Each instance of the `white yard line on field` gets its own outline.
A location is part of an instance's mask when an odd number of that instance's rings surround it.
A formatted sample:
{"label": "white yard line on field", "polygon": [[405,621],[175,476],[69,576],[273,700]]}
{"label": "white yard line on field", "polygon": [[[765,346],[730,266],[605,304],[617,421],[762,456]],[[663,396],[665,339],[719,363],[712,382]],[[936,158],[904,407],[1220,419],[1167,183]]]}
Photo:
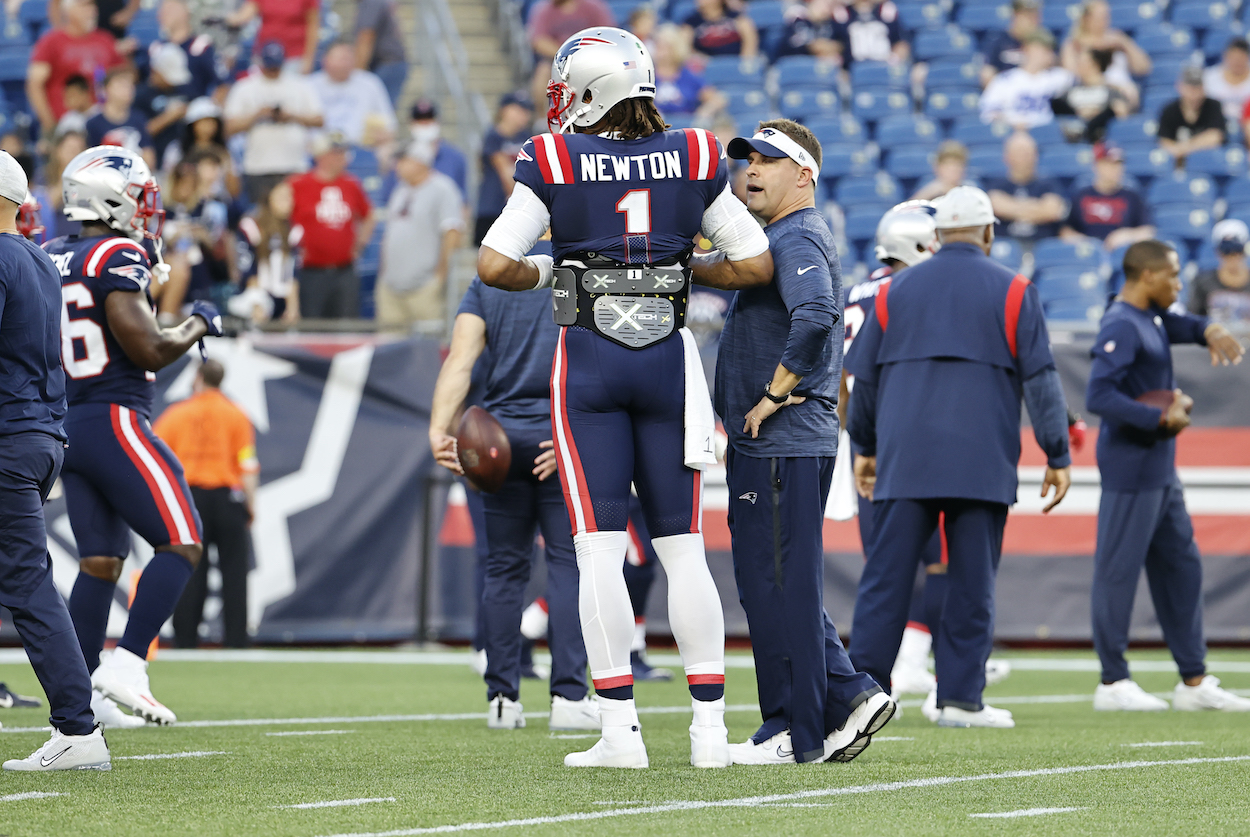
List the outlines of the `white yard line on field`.
{"label": "white yard line on field", "polygon": [[1086,810],[1086,807],[1059,807],[1055,808],[1037,808],[1025,809],[1007,812],[979,813],[969,814],[969,817],[978,818],[1006,818],[1029,817]]}
{"label": "white yard line on field", "polygon": [[914,737],[888,736],[873,736],[873,741],[876,742],[899,741],[915,741]]}
{"label": "white yard line on field", "polygon": [[274,737],[297,736],[332,735],[348,734],[355,733],[357,730],[341,730],[333,729],[331,730],[304,730],[292,731],[270,732],[264,734],[267,736]]}
{"label": "white yard line on field", "polygon": [[42,792],[32,791],[18,793],[2,796],[0,796],[0,802],[11,802],[62,796],[67,794],[56,792]]}
{"label": "white yard line on field", "polygon": [[342,800],[321,801],[316,802],[286,805],[270,806],[279,809],[287,809],[300,810],[357,806],[366,804],[397,801],[395,797],[388,797],[384,798],[362,798]]}
{"label": "white yard line on field", "polygon": [[1250,755],[1158,761],[1138,761],[1012,771],[1002,773],[922,778],[904,781],[802,791],[794,793],[721,800],[702,800],[680,801],[630,808],[585,812],[491,822],[474,822],[376,832],[337,834],[332,837],[408,837],[415,835],[503,829],[512,827],[541,826],[571,822],[600,820],[618,817],[657,814],[715,808],[768,806],[772,803],[799,802],[805,800],[846,795],[879,793],[916,788],[928,788],[965,783],[1158,767],[1239,762],[1250,761]]}
{"label": "white yard line on field", "polygon": [[1122,745],[1126,747],[1137,748],[1166,747],[1173,746],[1196,746],[1204,744],[1200,741],[1159,741],[1157,742],[1146,742],[1126,744]]}
{"label": "white yard line on field", "polygon": [[229,754],[225,751],[188,751],[186,752],[159,754],[134,755],[130,756],[113,756],[112,760],[159,760],[189,758],[195,758]]}

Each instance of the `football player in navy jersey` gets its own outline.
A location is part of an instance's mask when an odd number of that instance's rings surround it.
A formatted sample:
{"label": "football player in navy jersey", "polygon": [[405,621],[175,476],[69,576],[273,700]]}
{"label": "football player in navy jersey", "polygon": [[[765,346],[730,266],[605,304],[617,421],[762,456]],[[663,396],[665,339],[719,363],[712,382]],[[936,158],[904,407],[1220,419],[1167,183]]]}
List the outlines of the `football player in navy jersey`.
{"label": "football player in navy jersey", "polygon": [[[655,77],[651,55],[634,35],[611,27],[579,32],[564,43],[554,59],[548,118],[554,132],[536,136],[523,145],[515,170],[516,186],[504,211],[485,236],[477,262],[484,283],[516,291],[552,285],[556,320],[562,327],[552,371],[553,438],[580,571],[580,616],[603,725],[602,739],[587,752],[567,755],[565,765],[641,768],[649,764],[634,702],[630,654],[634,618],[622,572],[626,552],[630,482],[636,485],[656,552],[669,578],[669,614],[692,696],[691,764],[721,768],[731,763],[724,719],[724,627],[719,594],[708,570],[701,531],[702,468],[713,462],[714,417],[694,339],[684,324],[690,281],[728,289],[768,284],[773,267],[765,234],[730,189],[723,151],[713,134],[699,129],[670,131],[654,105]],[[691,258],[692,240],[701,232],[719,249],[706,257]],[[525,255],[549,227],[552,233],[553,257]]]}
{"label": "football player in navy jersey", "polygon": [[[174,362],[205,335],[222,336],[220,315],[210,303],[195,302],[190,317],[174,328],[160,328],[157,322],[150,289],[154,273],[161,282],[169,269],[158,261],[155,268],[143,243],[158,241],[164,212],[158,208],[159,189],[142,157],[124,148],[98,146],[74,157],[63,173],[63,210],[69,219],[82,222],[81,234],[52,240],[44,246],[63,279],[62,358],[67,377],[68,414],[65,423],[69,444],[62,480],[81,567],[70,598],[70,611],[88,668],[92,671],[93,711],[104,725],[173,724],[176,715],[152,697],[146,669],[147,650],[174,608],[202,553],[200,523],[179,461],[149,427],[155,393],[154,372]],[[127,627],[114,653],[101,660],[107,622],[123,560],[130,553],[132,529],[153,546],[155,554],[142,573],[131,605]],[[125,715],[113,701],[129,707],[135,715]]]}

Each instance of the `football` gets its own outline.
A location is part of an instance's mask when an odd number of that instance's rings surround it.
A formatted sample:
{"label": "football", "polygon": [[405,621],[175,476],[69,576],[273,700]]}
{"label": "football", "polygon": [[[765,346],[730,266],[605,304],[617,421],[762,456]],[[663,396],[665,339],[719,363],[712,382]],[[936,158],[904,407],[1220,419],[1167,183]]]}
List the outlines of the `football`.
{"label": "football", "polygon": [[1160,389],[1147,391],[1138,396],[1135,400],[1146,405],[1158,408],[1166,412],[1170,407],[1174,399],[1174,395],[1173,391]]}
{"label": "football", "polygon": [[471,406],[462,417],[457,434],[457,450],[459,460],[466,476],[475,488],[486,493],[493,493],[499,490],[506,479],[511,464],[511,452],[509,440],[501,425],[491,414],[477,406]]}

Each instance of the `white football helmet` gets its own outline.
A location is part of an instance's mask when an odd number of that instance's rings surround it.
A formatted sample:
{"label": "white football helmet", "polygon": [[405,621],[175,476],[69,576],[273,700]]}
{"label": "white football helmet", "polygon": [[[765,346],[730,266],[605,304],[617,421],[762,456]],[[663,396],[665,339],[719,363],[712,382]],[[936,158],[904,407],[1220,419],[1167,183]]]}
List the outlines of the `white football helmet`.
{"label": "white football helmet", "polygon": [[159,187],[142,157],[132,151],[116,146],[98,146],[86,150],[76,156],[65,169],[62,176],[63,212],[68,219],[78,221],[100,221],[122,234],[136,240],[159,239],[165,212],[160,208]]}
{"label": "white football helmet", "polygon": [[597,27],[581,31],[566,40],[557,53],[552,63],[552,79],[547,88],[549,101],[548,123],[553,133],[567,132],[572,126],[589,127],[600,121],[614,105],[628,98],[654,98],[656,93],[654,66],[651,56],[638,38],[625,30],[609,27]]}
{"label": "white football helmet", "polygon": [[917,264],[929,258],[940,246],[936,238],[935,209],[929,201],[914,200],[898,204],[887,212],[878,224],[874,254],[879,261],[894,259],[908,266]]}

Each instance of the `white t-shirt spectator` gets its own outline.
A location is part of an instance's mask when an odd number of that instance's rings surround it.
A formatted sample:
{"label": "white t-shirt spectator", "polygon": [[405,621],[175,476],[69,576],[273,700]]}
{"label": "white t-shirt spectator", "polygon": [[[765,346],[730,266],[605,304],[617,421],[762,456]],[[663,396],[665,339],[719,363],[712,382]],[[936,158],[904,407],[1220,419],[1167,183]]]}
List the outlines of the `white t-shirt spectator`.
{"label": "white t-shirt spectator", "polygon": [[438,171],[431,171],[424,181],[414,186],[400,179],[388,201],[379,280],[395,293],[406,294],[420,289],[431,280],[439,260],[443,234],[448,230],[461,228],[463,224],[463,206],[459,189],[453,180]]}
{"label": "white t-shirt spectator", "polygon": [[1224,78],[1222,65],[1218,64],[1204,70],[1203,85],[1207,96],[1220,102],[1226,119],[1239,122],[1246,103],[1250,98],[1250,77],[1236,85],[1231,84]]}
{"label": "white t-shirt spectator", "polygon": [[360,144],[364,137],[367,120],[371,117],[380,118],[389,135],[393,136],[398,131],[393,105],[381,80],[373,73],[358,69],[353,71],[347,81],[339,83],[334,81],[322,70],[310,76],[310,82],[320,99],[325,121],[324,128],[328,131],[339,131],[354,144]]}
{"label": "white t-shirt spectator", "polygon": [[1015,126],[1033,127],[1053,121],[1054,116],[1050,100],[1068,90],[1075,81],[1074,76],[1064,68],[1054,67],[1043,72],[1034,74],[1018,68],[999,74],[990,82],[981,98],[981,118],[983,122],[1004,121]]}
{"label": "white t-shirt spectator", "polygon": [[[276,107],[288,114],[310,117],[322,114],[320,100],[314,88],[297,73],[284,73],[274,80],[260,73],[253,73],[232,86],[225,103],[224,116],[228,119],[244,119],[266,108]],[[247,133],[242,169],[244,174],[251,175],[297,173],[308,169],[307,161],[309,132],[302,124],[290,121],[278,122],[265,120],[256,123]]]}

